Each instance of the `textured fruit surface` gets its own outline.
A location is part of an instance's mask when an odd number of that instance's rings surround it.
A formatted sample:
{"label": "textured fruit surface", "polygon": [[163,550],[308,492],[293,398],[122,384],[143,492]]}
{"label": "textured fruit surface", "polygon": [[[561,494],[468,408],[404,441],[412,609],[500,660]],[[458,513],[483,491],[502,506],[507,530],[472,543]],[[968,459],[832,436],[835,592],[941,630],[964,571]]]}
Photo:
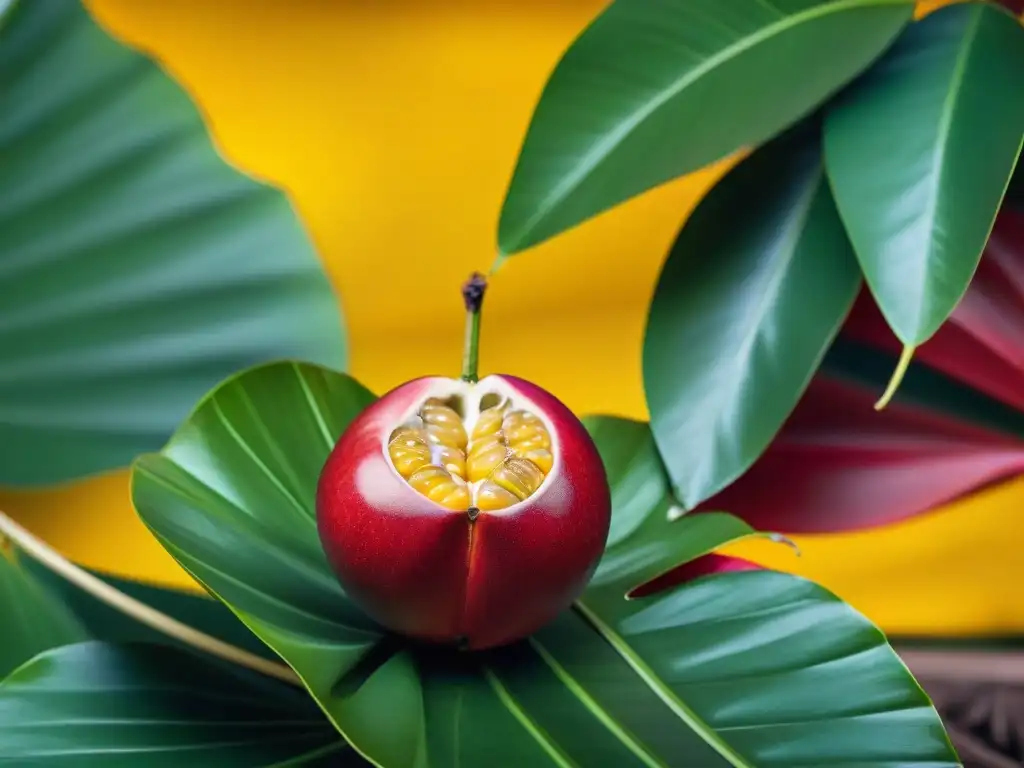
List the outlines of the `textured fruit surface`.
{"label": "textured fruit surface", "polygon": [[462,643],[474,649],[512,642],[540,628],[568,606],[585,587],[604,548],[610,517],[610,494],[604,468],[591,439],[577,418],[555,397],[529,382],[510,376],[489,376],[475,384],[439,377],[416,379],[391,391],[363,412],[338,441],[321,474],[317,498],[318,527],[328,558],[350,596],[370,615],[395,631],[433,641]]}

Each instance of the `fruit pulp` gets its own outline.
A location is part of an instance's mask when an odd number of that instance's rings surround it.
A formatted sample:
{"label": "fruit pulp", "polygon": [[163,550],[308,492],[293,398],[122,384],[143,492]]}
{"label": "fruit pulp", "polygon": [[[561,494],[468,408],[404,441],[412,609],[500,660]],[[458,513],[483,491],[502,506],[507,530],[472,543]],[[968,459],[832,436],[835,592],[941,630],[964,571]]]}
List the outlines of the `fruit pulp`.
{"label": "fruit pulp", "polygon": [[466,423],[453,404],[436,397],[427,399],[413,416],[393,430],[388,440],[388,454],[394,468],[414,490],[448,509],[462,511],[474,507],[481,511],[493,511],[507,508],[526,500],[538,491],[555,464],[551,434],[541,417],[529,410],[515,407],[509,400],[481,409],[471,423]]}

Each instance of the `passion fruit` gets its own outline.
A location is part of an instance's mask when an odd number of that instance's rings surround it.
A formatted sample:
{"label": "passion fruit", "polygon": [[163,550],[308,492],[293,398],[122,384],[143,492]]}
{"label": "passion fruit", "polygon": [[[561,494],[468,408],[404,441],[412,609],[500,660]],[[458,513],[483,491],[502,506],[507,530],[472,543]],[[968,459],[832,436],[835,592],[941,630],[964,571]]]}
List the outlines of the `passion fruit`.
{"label": "passion fruit", "polygon": [[521,378],[499,374],[476,378],[481,305],[487,282],[475,273],[462,289],[468,315],[466,349],[461,379],[428,375],[400,385],[369,406],[349,426],[334,447],[322,471],[317,488],[317,526],[328,560],[351,599],[379,623],[397,632],[420,639],[478,649],[507,644],[535,632],[569,606],[585,588],[604,549],[610,522],[610,491],[604,467],[589,434],[572,412],[552,394]]}

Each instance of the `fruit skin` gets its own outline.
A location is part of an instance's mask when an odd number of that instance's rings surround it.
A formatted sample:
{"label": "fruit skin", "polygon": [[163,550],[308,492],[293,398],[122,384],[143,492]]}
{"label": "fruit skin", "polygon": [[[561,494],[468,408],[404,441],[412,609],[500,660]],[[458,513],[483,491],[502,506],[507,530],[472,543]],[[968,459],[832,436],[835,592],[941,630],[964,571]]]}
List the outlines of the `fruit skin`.
{"label": "fruit skin", "polygon": [[550,393],[518,377],[494,374],[479,384],[500,378],[516,398],[525,398],[549,419],[560,457],[545,487],[521,504],[506,511],[480,513],[473,522],[466,513],[446,510],[413,490],[394,470],[385,452],[385,439],[401,418],[445,379],[426,377],[407,382],[383,396],[355,419],[336,444],[321,473],[317,491],[317,520],[320,537],[329,561],[350,598],[375,620],[394,631],[433,642],[459,642],[471,649],[494,647],[525,637],[552,620],[584,590],[603,552],[610,523],[610,492],[602,461],[587,431],[571,411]]}

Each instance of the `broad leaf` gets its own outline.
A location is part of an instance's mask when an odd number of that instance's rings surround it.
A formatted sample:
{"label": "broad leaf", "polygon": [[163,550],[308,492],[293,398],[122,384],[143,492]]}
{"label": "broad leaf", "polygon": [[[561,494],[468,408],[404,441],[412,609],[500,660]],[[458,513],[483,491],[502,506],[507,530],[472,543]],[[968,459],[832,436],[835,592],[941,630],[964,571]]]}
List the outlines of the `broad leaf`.
{"label": "broad leaf", "polygon": [[345,736],[373,761],[388,768],[494,765],[495,754],[507,765],[792,766],[842,762],[868,764],[933,761],[936,767],[955,763],[934,711],[876,629],[835,598],[803,580],[772,573],[734,573],[686,584],[649,600],[626,601],[626,592],[651,580],[677,578],[675,567],[753,532],[726,513],[676,515],[651,432],[645,424],[605,418],[588,421],[609,473],[614,509],[608,547],[592,583],[578,605],[527,641],[485,653],[470,654],[409,643],[398,637],[381,634],[355,611],[331,578],[312,527],[314,482],[333,440],[370,396],[348,377],[313,367],[280,364],[251,370],[226,383],[203,402],[161,454],[144,457],[134,468],[133,497],[141,516],[180,562],[216,592],[293,666]]}
{"label": "broad leaf", "polygon": [[674,505],[667,477],[650,429],[646,423],[603,417],[587,417],[585,423],[599,449],[612,488],[613,516],[604,554],[588,587],[588,595],[604,595],[612,605],[617,605],[630,590],[663,575],[689,559],[706,554],[724,543],[755,535],[754,529],[734,516],[719,512],[709,512],[677,519],[682,510]]}
{"label": "broad leaf", "polygon": [[18,555],[0,540],[0,680],[16,668],[41,652],[64,645],[81,641],[87,637],[86,632],[73,613],[56,597],[20,566]]}
{"label": "broad leaf", "polygon": [[501,214],[498,237],[500,251],[509,255],[545,240],[637,194],[710,163],[743,146],[761,143],[807,114],[877,57],[910,19],[915,4],[909,0],[784,0],[772,3],[755,0],[615,0],[571,45],[549,79],[532,119]]}
{"label": "broad leaf", "polygon": [[703,200],[683,228],[664,265],[650,309],[643,353],[644,384],[653,430],[680,503],[691,508],[735,480],[764,451],[798,401],[855,299],[860,281],[857,264],[831,196],[822,165],[816,122],[810,121],[760,149],[733,169]]}
{"label": "broad leaf", "polygon": [[[277,659],[276,655],[261,641],[220,601],[205,595],[172,588],[167,588],[117,577],[98,572],[90,573],[121,592],[177,620],[230,644],[266,658]],[[103,602],[27,557],[22,557],[21,566],[53,595],[61,600],[85,628],[91,638],[111,642],[141,642],[166,644],[185,647],[182,643],[136,620]]]}
{"label": "broad leaf", "polygon": [[[1024,472],[1024,440],[950,410],[950,405],[970,406],[972,415],[982,415],[986,403],[952,396],[962,394],[920,366],[913,366],[893,404],[879,414],[871,411],[879,387],[892,370],[894,358],[845,344],[837,344],[788,421],[769,447],[744,475],[696,509],[727,509],[755,526],[769,526],[786,534],[803,534],[859,530],[892,523],[935,509],[977,489]],[[916,397],[923,390],[929,397]],[[869,370],[870,381],[862,377]]]}
{"label": "broad leaf", "polygon": [[0,484],[37,485],[57,482],[128,464],[140,452],[158,449],[205,391],[234,371],[271,358],[301,358],[336,366],[345,364],[346,354],[337,301],[308,237],[285,195],[230,168],[220,156],[195,105],[154,61],[119,44],[92,21],[78,0],[33,0],[17,3],[5,14],[0,31],[0,279],[0,444],[13,447],[0,463]]}
{"label": "broad leaf", "polygon": [[756,527],[767,525],[785,533],[839,532],[883,525],[928,512],[994,483],[1024,473],[1024,247],[1024,218],[1004,209],[968,292],[946,324],[918,350],[892,405],[880,413],[871,413],[871,404],[891,374],[901,347],[868,292],[863,290],[807,392],[764,454],[736,481],[697,508],[728,509]]}
{"label": "broad leaf", "polygon": [[909,27],[888,52],[829,109],[825,125],[826,164],[836,199],[870,288],[890,326],[905,345],[914,347],[932,336],[962,298],[973,276],[1019,154],[1024,130],[1024,29],[1012,15],[987,3],[965,3],[942,8]]}
{"label": "broad leaf", "polygon": [[[1016,420],[1016,434],[1024,435],[1020,414],[1024,414],[1024,213],[1004,206],[995,224],[982,259],[967,291],[949,319],[932,338],[915,351],[915,360],[947,375],[978,394],[983,393],[1003,403],[1018,415],[1016,419],[1004,412],[993,413],[986,421],[1012,428]],[[856,306],[842,334],[898,355],[900,346],[873,302],[864,298]]]}
{"label": "broad leaf", "polygon": [[[143,520],[178,562],[210,591],[225,602],[248,627],[293,667],[337,722],[350,709],[373,700],[374,686],[364,686],[356,694],[331,696],[332,688],[382,639],[382,631],[350,603],[329,568],[316,531],[314,494],[319,473],[333,444],[347,425],[374,397],[350,377],[310,364],[278,363],[260,366],[226,382],[205,398],[160,454],[143,455],[132,467],[132,499]],[[401,718],[399,705],[393,701],[386,709],[390,718]],[[385,765],[395,763],[390,752],[385,752]]]}
{"label": "broad leaf", "polygon": [[295,688],[167,646],[141,644],[119,645],[89,642],[46,652],[22,667],[0,685],[0,722],[4,723],[0,746],[0,764],[73,768],[100,765],[109,768],[204,766],[251,768],[255,766],[353,766],[365,764],[339,737],[311,700]]}

